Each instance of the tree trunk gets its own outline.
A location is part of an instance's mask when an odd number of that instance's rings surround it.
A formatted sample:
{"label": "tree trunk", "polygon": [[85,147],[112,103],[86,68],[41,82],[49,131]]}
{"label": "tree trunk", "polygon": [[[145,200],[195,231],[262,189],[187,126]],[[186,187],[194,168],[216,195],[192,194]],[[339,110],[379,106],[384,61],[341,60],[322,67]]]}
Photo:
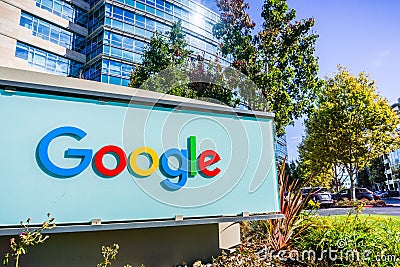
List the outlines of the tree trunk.
{"label": "tree trunk", "polygon": [[351,181],[350,188],[350,196],[351,200],[355,201],[356,200],[355,189],[355,181],[353,177],[353,174],[351,174],[350,177],[350,183]]}

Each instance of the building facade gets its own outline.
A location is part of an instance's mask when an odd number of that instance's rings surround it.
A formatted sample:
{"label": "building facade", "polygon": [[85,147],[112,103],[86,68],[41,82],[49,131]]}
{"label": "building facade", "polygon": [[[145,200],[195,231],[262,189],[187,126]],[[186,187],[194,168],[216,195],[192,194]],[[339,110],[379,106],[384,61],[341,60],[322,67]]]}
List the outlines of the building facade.
{"label": "building facade", "polygon": [[278,163],[281,163],[286,157],[286,160],[288,155],[287,146],[286,135],[281,136],[283,137],[276,137],[275,144],[275,156],[277,160]]}
{"label": "building facade", "polygon": [[[188,44],[194,55],[200,55],[207,60],[214,60],[217,54],[218,42],[212,33],[212,27],[219,20],[219,15],[208,8],[192,0],[35,0],[0,0],[0,49],[1,55],[0,66],[37,71],[41,71],[59,75],[79,78],[117,85],[128,85],[131,70],[140,65],[144,47],[156,31],[164,35],[171,29],[172,23],[181,20]],[[287,156],[286,136],[276,138],[276,157],[279,163]],[[227,60],[220,58],[221,63],[225,66],[229,64]]]}
{"label": "building facade", "polygon": [[130,71],[141,63],[141,58],[145,45],[156,31],[165,35],[171,29],[172,23],[181,20],[188,44],[194,55],[201,55],[207,60],[214,60],[217,53],[218,42],[212,34],[212,28],[220,16],[206,7],[194,1],[188,0],[42,0],[0,0],[0,50],[2,55],[1,66],[32,70],[37,70],[65,76],[78,77],[90,80],[119,85],[127,85],[129,81]]}
{"label": "building facade", "polygon": [[[387,180],[386,184],[389,189],[396,190],[400,190],[400,149],[397,150],[392,152],[391,152],[387,155],[384,156],[385,172],[385,173]],[[400,117],[400,98],[399,98],[397,103],[393,104],[392,108],[397,111],[397,113]],[[398,130],[400,131],[400,124]]]}

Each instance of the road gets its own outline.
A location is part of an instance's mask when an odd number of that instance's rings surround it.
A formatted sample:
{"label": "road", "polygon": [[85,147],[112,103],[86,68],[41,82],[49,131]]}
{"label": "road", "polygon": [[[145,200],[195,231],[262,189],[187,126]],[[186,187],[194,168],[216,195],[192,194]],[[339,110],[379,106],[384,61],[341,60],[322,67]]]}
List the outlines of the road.
{"label": "road", "polygon": [[[400,216],[400,199],[398,198],[394,198],[390,199],[384,199],[388,206],[384,207],[366,207],[362,210],[362,214],[370,214],[383,215]],[[337,215],[343,215],[348,214],[349,211],[350,213],[351,208],[330,208],[328,209],[322,209],[318,210],[318,214],[322,216]]]}

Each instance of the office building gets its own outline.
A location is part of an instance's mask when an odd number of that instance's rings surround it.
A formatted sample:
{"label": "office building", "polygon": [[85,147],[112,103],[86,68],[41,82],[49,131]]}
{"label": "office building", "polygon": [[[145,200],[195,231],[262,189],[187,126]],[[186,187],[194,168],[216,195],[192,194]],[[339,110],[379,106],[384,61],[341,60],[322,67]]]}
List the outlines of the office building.
{"label": "office building", "polygon": [[[389,188],[395,190],[400,190],[400,149],[398,149],[394,151],[389,153],[389,154],[384,156],[385,169],[385,173],[387,178],[387,182],[386,183],[388,187]],[[392,108],[397,111],[397,113],[400,117],[400,98],[399,98],[397,103],[393,104]],[[400,124],[398,129],[400,130]]]}
{"label": "office building", "polygon": [[[128,85],[131,70],[141,63],[141,57],[144,48],[156,30],[163,34],[170,30],[173,22],[181,20],[188,44],[194,55],[201,55],[207,60],[214,60],[217,53],[218,42],[212,34],[212,28],[219,18],[218,14],[195,1],[187,0],[57,0],[0,0],[0,49],[2,56],[0,62],[1,66],[40,71],[119,85]],[[223,63],[228,63],[222,59]]]}
{"label": "office building", "polygon": [[288,155],[287,146],[286,135],[284,135],[280,137],[276,137],[275,144],[275,155],[278,163],[281,163]]}

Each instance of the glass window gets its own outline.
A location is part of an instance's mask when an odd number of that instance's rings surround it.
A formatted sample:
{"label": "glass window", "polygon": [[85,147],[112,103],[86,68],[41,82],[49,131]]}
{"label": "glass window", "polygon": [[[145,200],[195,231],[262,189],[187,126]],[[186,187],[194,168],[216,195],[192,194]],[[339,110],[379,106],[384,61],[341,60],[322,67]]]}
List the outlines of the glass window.
{"label": "glass window", "polygon": [[150,6],[154,6],[155,4],[154,0],[146,0],[146,4]]}
{"label": "glass window", "polygon": [[111,12],[112,6],[108,4],[107,4],[105,9],[106,15],[107,16],[111,16],[111,14],[112,10]]}
{"label": "glass window", "polygon": [[32,29],[32,24],[33,24],[32,20],[32,16],[29,15],[23,12],[21,13],[20,26],[21,26],[31,29]]}
{"label": "glass window", "polygon": [[28,48],[27,46],[20,43],[18,43],[16,49],[16,51],[15,56],[22,59],[27,60],[28,58]]}
{"label": "glass window", "polygon": [[60,33],[60,42],[62,43],[69,44],[71,41],[70,36],[68,34],[64,33]]}
{"label": "glass window", "polygon": [[164,18],[164,12],[157,9],[156,12],[156,16],[161,17],[159,18]]}
{"label": "glass window", "polygon": [[64,18],[68,20],[81,26],[82,26],[86,27],[87,21],[87,16],[86,11],[81,10],[77,7],[75,7],[68,3],[64,1],[60,0],[36,0],[36,6],[37,6],[50,12],[56,15]]}
{"label": "glass window", "polygon": [[[30,46],[19,42],[17,42],[16,56],[25,60],[27,60],[28,65],[53,73],[58,73],[66,76],[67,75],[76,76],[78,75],[77,71],[82,67],[82,64],[73,61],[39,49]],[[76,73],[74,73],[70,70],[75,69]]]}
{"label": "glass window", "polygon": [[135,43],[135,51],[140,52],[142,53],[144,48],[144,44],[145,46],[144,42],[136,40]]}
{"label": "glass window", "polygon": [[165,19],[169,21],[172,21],[172,15],[171,15],[167,13],[165,13]]}
{"label": "glass window", "polygon": [[[66,48],[74,50],[81,53],[85,46],[84,42],[84,38],[76,34],[72,33],[57,26],[53,25],[38,18],[31,16],[31,20],[33,21],[33,26],[31,27],[32,31],[32,36],[37,36],[45,40],[50,40],[50,42],[60,45]],[[26,13],[22,12],[21,15],[20,24],[29,28],[30,26],[25,23]]]}
{"label": "glass window", "polygon": [[50,34],[50,28],[49,26],[51,25],[40,23],[38,29],[38,36],[43,37],[45,38],[43,39],[48,39],[48,38]]}
{"label": "glass window", "polygon": [[105,59],[104,59],[102,63],[102,72],[107,73],[108,71],[109,60]]}
{"label": "glass window", "polygon": [[130,61],[133,61],[133,53],[129,51],[125,51],[124,49],[123,54],[123,59]]}
{"label": "glass window", "polygon": [[34,52],[34,60],[33,64],[36,66],[44,69],[46,65],[46,56],[45,52],[39,50]]}
{"label": "glass window", "polygon": [[172,13],[172,4],[168,2],[165,2],[165,11],[171,13]]}
{"label": "glass window", "polygon": [[63,15],[70,20],[73,20],[74,16],[74,9],[70,6],[65,5],[63,8]]}
{"label": "glass window", "polygon": [[127,22],[134,24],[134,17],[135,17],[134,13],[131,12],[125,11],[124,17],[124,21]]}
{"label": "glass window", "polygon": [[42,3],[42,4],[46,9],[51,10],[52,10],[52,1],[50,0],[43,0]]}
{"label": "glass window", "polygon": [[112,27],[113,27],[122,31],[123,31],[123,23],[120,21],[116,20],[112,20]]}
{"label": "glass window", "polygon": [[155,21],[151,19],[147,18],[146,21],[146,28],[150,30],[153,30],[154,32],[155,28]]}
{"label": "glass window", "polygon": [[183,9],[181,14],[183,19],[184,19],[188,20],[189,18],[189,12],[185,10],[184,11]]}
{"label": "glass window", "polygon": [[112,44],[116,46],[122,46],[122,36],[118,34],[113,33],[111,36]]}
{"label": "glass window", "polygon": [[111,84],[120,85],[121,79],[121,78],[110,76],[109,79],[109,83]]}
{"label": "glass window", "polygon": [[129,80],[127,79],[122,79],[122,84],[120,85],[124,86],[128,86],[129,84]]}
{"label": "glass window", "polygon": [[176,16],[180,17],[181,15],[181,8],[180,8],[177,6],[173,6],[174,14]]}
{"label": "glass window", "polygon": [[108,31],[104,31],[104,43],[108,43],[106,44],[110,43],[111,37],[110,38],[111,33]]}
{"label": "glass window", "polygon": [[153,32],[148,30],[145,31],[145,36],[150,39],[153,35]]}
{"label": "glass window", "polygon": [[164,10],[164,1],[162,0],[156,0],[156,7],[162,10]]}
{"label": "glass window", "polygon": [[141,28],[137,27],[135,27],[135,33],[138,35],[145,36],[145,30]]}
{"label": "glass window", "polygon": [[56,15],[61,16],[62,12],[62,4],[58,2],[54,2],[54,4],[53,11]]}
{"label": "glass window", "polygon": [[109,68],[109,73],[112,74],[116,75],[120,75],[120,64],[119,62],[111,61],[110,59]]}
{"label": "glass window", "polygon": [[143,27],[145,27],[145,18],[142,16],[138,14],[135,15],[136,19],[136,25]]}
{"label": "glass window", "polygon": [[134,7],[135,5],[135,1],[133,0],[125,0],[125,3],[130,6]]}
{"label": "glass window", "polygon": [[131,38],[125,37],[123,43],[123,47],[126,49],[133,50],[134,48],[134,40]]}
{"label": "glass window", "polygon": [[113,6],[113,18],[117,18],[121,20],[123,19],[123,9],[119,8],[120,7]]}
{"label": "glass window", "polygon": [[58,43],[58,42],[60,35],[58,31],[52,27],[51,29],[50,36],[50,41],[54,43]]}
{"label": "glass window", "polygon": [[105,55],[109,55],[110,53],[110,47],[108,46],[104,46],[103,49],[104,49],[104,53]]}
{"label": "glass window", "polygon": [[145,11],[145,5],[141,3],[137,2],[136,3],[136,8],[141,9],[139,10]]}
{"label": "glass window", "polygon": [[56,66],[57,58],[55,55],[50,55],[49,53],[47,60],[47,66],[46,66],[48,70],[50,70],[52,72],[56,70]]}
{"label": "glass window", "polygon": [[125,23],[124,26],[124,30],[129,33],[134,33],[134,26],[130,24]]}
{"label": "glass window", "polygon": [[153,14],[155,14],[155,9],[152,7],[146,6],[146,12]]}
{"label": "glass window", "polygon": [[118,58],[122,58],[122,50],[118,48],[112,47],[111,48],[111,55]]}
{"label": "glass window", "polygon": [[132,70],[132,66],[126,64],[122,64],[122,70],[121,74],[123,74],[120,76],[126,76],[124,77],[130,76],[131,70]]}

